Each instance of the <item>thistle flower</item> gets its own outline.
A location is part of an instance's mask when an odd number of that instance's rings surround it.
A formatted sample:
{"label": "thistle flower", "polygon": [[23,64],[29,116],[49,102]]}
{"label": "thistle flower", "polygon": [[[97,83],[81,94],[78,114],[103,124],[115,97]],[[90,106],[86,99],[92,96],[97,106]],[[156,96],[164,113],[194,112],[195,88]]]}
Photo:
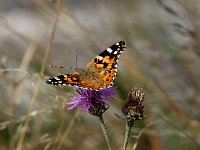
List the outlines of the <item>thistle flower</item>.
{"label": "thistle flower", "polygon": [[90,89],[79,88],[75,88],[76,92],[77,95],[76,95],[73,97],[71,102],[67,102],[67,104],[71,104],[72,106],[68,108],[68,110],[75,109],[73,108],[79,107],[84,110],[95,116],[97,116],[101,115],[107,110],[109,106],[107,103],[107,101],[111,100],[116,94],[116,89],[112,87],[111,88],[103,89],[99,91],[94,90]]}
{"label": "thistle flower", "polygon": [[128,121],[133,120],[133,121],[136,120],[143,120],[145,118],[143,114],[143,110],[144,106],[143,107],[142,103],[144,100],[144,95],[145,95],[142,89],[143,88],[134,88],[129,92],[128,96],[128,100],[124,107],[123,106],[122,111],[124,115],[124,116]]}

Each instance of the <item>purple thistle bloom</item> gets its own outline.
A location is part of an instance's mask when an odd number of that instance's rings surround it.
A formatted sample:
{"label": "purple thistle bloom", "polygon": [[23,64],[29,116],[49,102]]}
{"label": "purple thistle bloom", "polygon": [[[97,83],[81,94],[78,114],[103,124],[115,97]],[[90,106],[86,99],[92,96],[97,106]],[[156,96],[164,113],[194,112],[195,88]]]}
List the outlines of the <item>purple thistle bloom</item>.
{"label": "purple thistle bloom", "polygon": [[[105,107],[107,104],[108,106],[107,101],[112,99],[117,93],[115,88],[111,87],[112,88],[108,88],[97,91],[96,90],[80,88],[75,88],[76,92],[77,95],[76,95],[73,97],[71,102],[67,102],[66,104],[68,104],[73,105],[67,109],[70,110],[71,110],[77,107],[81,107],[79,108],[83,109],[88,112],[89,111],[95,109],[95,107],[99,107],[97,109],[105,108]],[[100,111],[102,111],[101,109]]]}

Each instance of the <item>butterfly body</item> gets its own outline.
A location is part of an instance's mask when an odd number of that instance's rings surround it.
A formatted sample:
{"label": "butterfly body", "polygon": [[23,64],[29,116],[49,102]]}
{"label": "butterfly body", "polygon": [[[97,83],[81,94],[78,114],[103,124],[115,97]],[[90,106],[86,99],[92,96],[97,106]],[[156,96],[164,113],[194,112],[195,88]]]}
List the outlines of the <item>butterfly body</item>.
{"label": "butterfly body", "polygon": [[125,41],[121,41],[117,43],[108,48],[95,57],[85,68],[75,68],[73,73],[68,73],[63,75],[59,75],[48,80],[47,81],[46,83],[53,85],[67,85],[78,86],[83,88],[87,88],[91,89],[98,90],[112,86],[113,82],[113,81],[116,77],[117,67],[117,63],[120,56],[123,51],[125,51],[126,45]]}

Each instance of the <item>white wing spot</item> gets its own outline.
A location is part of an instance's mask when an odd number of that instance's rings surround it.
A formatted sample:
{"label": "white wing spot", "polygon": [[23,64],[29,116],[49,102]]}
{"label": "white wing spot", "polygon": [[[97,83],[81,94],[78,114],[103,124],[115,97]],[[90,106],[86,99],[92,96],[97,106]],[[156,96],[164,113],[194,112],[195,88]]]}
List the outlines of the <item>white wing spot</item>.
{"label": "white wing spot", "polygon": [[118,52],[116,51],[114,51],[115,56]]}
{"label": "white wing spot", "polygon": [[60,79],[58,77],[54,77],[55,80],[59,81]]}
{"label": "white wing spot", "polygon": [[119,43],[116,43],[116,45],[119,45]]}
{"label": "white wing spot", "polygon": [[107,48],[107,51],[110,53],[112,53],[113,50],[111,48]]}

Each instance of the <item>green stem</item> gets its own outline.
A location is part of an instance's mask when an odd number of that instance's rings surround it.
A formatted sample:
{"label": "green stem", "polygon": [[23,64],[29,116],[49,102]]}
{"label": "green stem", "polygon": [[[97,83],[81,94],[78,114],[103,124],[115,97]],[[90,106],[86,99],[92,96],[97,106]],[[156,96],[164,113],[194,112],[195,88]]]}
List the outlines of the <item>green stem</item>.
{"label": "green stem", "polygon": [[134,123],[132,119],[131,121],[127,121],[126,124],[126,130],[124,143],[123,150],[126,150],[127,149],[128,141],[130,134],[131,129]]}
{"label": "green stem", "polygon": [[103,132],[107,143],[108,149],[109,150],[111,150],[111,148],[108,136],[107,130],[104,122],[103,117],[101,114],[99,117],[98,115],[98,117],[100,121]]}

